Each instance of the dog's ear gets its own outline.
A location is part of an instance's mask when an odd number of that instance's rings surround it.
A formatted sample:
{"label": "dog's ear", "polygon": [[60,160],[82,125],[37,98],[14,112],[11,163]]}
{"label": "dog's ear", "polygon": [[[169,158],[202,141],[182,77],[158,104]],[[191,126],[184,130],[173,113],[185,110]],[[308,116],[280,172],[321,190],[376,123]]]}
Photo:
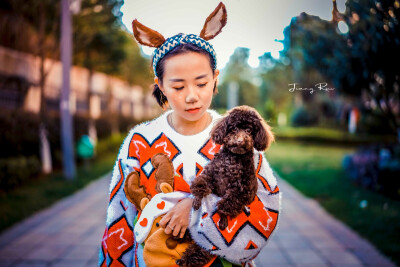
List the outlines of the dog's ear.
{"label": "dog's ear", "polygon": [[211,137],[214,142],[215,143],[221,145],[223,144],[223,139],[227,132],[227,120],[226,118],[222,118],[213,128],[211,131]]}
{"label": "dog's ear", "polygon": [[274,140],[274,136],[271,130],[271,127],[266,123],[265,123],[263,119],[261,119],[255,121],[255,127],[254,132],[255,130],[254,145],[255,149],[259,151],[263,151],[267,149]]}
{"label": "dog's ear", "polygon": [[221,1],[218,6],[216,8],[207,18],[202,30],[200,34],[200,37],[207,41],[214,38],[217,35],[221,32],[222,28],[226,25],[227,21],[227,14],[225,6]]}
{"label": "dog's ear", "polygon": [[165,38],[158,32],[149,28],[142,24],[136,19],[135,18],[132,23],[133,32],[136,39],[139,43],[143,45],[152,47],[156,47],[156,48],[160,46],[165,42]]}

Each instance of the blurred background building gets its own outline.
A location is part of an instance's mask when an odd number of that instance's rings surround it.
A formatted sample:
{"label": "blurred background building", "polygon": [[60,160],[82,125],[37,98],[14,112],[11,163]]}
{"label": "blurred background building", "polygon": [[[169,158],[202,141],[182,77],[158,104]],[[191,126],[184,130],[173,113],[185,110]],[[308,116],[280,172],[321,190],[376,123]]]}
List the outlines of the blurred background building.
{"label": "blurred background building", "polygon": [[[146,93],[140,85],[130,85],[124,80],[99,72],[94,72],[90,75],[90,71],[82,67],[74,66],[71,69],[71,87],[70,106],[73,114],[88,115],[96,120],[108,112],[119,114],[126,117],[131,117],[138,121],[144,118],[150,118],[156,115],[158,111],[151,98],[147,97]],[[0,47],[0,72],[2,76],[2,81],[0,89],[0,108],[6,108],[10,110],[21,109],[38,114],[40,110],[41,101],[39,84],[40,76],[39,68],[40,60],[33,55],[21,52],[4,47]],[[44,90],[46,104],[48,112],[59,112],[62,75],[60,62],[50,59],[46,59],[44,63],[46,69],[49,69]],[[89,78],[91,85],[89,89]]]}

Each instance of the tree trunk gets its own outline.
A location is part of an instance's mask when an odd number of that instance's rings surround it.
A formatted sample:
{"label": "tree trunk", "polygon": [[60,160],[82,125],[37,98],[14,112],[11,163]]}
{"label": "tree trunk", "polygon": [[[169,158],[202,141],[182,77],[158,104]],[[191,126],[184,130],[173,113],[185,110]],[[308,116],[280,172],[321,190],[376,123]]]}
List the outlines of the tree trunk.
{"label": "tree trunk", "polygon": [[95,123],[95,119],[91,111],[91,106],[92,88],[92,84],[93,70],[90,65],[88,78],[87,85],[87,97],[88,115],[89,119],[88,126],[88,133],[89,137],[93,140],[96,145],[97,141],[97,131]]}
{"label": "tree trunk", "polygon": [[119,116],[117,108],[115,104],[115,100],[113,95],[111,91],[112,89],[113,88],[108,88],[108,116],[111,127],[111,134],[119,134]]}
{"label": "tree trunk", "polygon": [[50,173],[52,170],[51,149],[46,128],[46,108],[45,85],[45,80],[46,78],[44,66],[45,60],[44,48],[45,42],[45,23],[46,21],[44,4],[45,3],[41,2],[40,7],[40,18],[39,33],[38,52],[40,60],[40,94],[41,98],[40,103],[40,120],[41,122],[39,130],[40,149],[41,153],[42,172],[46,174]]}
{"label": "tree trunk", "polygon": [[52,163],[50,145],[47,135],[47,131],[43,123],[41,123],[39,128],[40,144],[40,151],[42,167],[42,172],[46,174],[48,174],[52,172]]}

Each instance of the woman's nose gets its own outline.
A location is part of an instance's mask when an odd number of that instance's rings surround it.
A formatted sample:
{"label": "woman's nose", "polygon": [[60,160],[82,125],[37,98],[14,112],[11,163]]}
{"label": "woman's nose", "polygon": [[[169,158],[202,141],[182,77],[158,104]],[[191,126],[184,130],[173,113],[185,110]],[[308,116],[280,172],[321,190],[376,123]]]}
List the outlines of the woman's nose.
{"label": "woman's nose", "polygon": [[186,102],[189,103],[197,102],[198,100],[198,96],[195,88],[191,86],[189,86],[188,89],[186,97]]}

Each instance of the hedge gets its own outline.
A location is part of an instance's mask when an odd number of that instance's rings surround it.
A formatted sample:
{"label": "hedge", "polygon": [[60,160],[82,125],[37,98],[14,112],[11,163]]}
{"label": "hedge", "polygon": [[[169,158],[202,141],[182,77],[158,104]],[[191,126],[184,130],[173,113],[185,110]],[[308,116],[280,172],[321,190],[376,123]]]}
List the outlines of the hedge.
{"label": "hedge", "polygon": [[[40,161],[40,150],[39,133],[40,119],[38,115],[21,110],[0,110],[0,129],[2,138],[0,138],[0,159],[0,183],[1,187],[0,191],[20,185],[25,179],[38,176],[41,170]],[[45,123],[51,150],[52,160],[54,169],[58,169],[62,167],[62,157],[60,137],[60,118],[58,114],[48,114]],[[131,127],[139,122],[132,119],[120,116],[108,115],[95,120],[95,125],[97,130],[98,138],[103,139],[110,136],[112,132],[112,123],[117,122],[119,132],[127,132]],[[89,117],[81,115],[73,115],[73,126],[75,143],[82,135],[88,133]],[[109,145],[119,145],[114,143]]]}

